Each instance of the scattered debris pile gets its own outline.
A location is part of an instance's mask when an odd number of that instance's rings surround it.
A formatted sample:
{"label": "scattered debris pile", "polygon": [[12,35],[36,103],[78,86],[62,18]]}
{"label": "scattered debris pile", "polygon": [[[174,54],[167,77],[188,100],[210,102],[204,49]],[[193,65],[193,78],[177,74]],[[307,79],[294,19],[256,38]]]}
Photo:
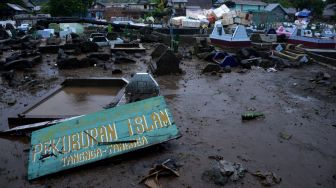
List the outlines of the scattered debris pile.
{"label": "scattered debris pile", "polygon": [[27,69],[31,68],[37,64],[41,62],[42,58],[41,54],[38,51],[34,50],[25,50],[20,52],[14,53],[10,56],[5,59],[4,61],[0,61],[0,70],[4,70],[6,71],[14,69],[18,69],[22,70],[23,69]]}
{"label": "scattered debris pile", "polygon": [[113,54],[114,55],[113,59],[115,64],[122,64],[134,63],[138,62],[134,59],[130,57],[129,56],[128,54],[122,51],[119,51]]}
{"label": "scattered debris pile", "polygon": [[0,24],[0,40],[2,40],[10,38],[10,35],[9,34],[4,27]]}
{"label": "scattered debris pile", "polygon": [[59,49],[57,59],[57,67],[60,69],[70,69],[87,67],[95,65],[97,62],[98,61],[94,58],[90,58],[86,57],[82,58],[78,58],[75,56],[66,54],[63,49]]}
{"label": "scattered debris pile", "polygon": [[198,58],[203,59],[205,54],[206,56],[209,52],[210,53],[215,50],[214,47],[215,46],[209,45],[208,39],[206,38],[196,37],[196,42],[194,46],[194,53]]}
{"label": "scattered debris pile", "polygon": [[263,172],[265,173],[258,171],[254,173],[250,173],[254,176],[258,177],[258,180],[259,178],[261,184],[265,186],[272,186],[278,184],[280,184],[281,180],[282,180],[281,177],[277,176],[274,172]]}
{"label": "scattered debris pile", "polygon": [[208,182],[212,182],[218,185],[224,186],[226,184],[230,182],[236,182],[244,178],[245,174],[247,171],[242,165],[242,164],[234,162],[230,162],[222,159],[218,159],[211,169],[204,172],[202,176],[202,179]]}
{"label": "scattered debris pile", "polygon": [[170,159],[167,160],[160,164],[156,164],[149,170],[148,175],[143,178],[140,182],[140,183],[144,183],[147,187],[152,188],[160,188],[161,186],[159,182],[159,177],[164,176],[174,176],[178,177],[180,176],[178,172],[179,165],[176,164],[174,160]]}
{"label": "scattered debris pile", "polygon": [[148,43],[155,42],[160,42],[160,37],[154,34],[150,28],[146,27],[145,27],[141,29],[140,28],[139,32],[141,36],[140,37],[141,41],[144,42],[150,42]]}

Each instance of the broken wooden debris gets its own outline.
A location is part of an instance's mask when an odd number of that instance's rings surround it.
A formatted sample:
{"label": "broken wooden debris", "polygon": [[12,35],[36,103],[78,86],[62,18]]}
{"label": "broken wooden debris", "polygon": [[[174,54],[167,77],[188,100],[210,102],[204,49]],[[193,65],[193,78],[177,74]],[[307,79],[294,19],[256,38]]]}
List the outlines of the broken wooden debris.
{"label": "broken wooden debris", "polygon": [[39,129],[50,126],[55,125],[55,124],[70,120],[75,119],[79,117],[83,116],[82,114],[81,116],[77,116],[73,117],[60,119],[48,121],[35,123],[26,125],[19,126],[6,130],[0,132],[0,134],[4,135],[5,134],[9,135],[12,134],[21,134],[30,131]]}
{"label": "broken wooden debris", "polygon": [[261,184],[265,186],[270,186],[278,184],[280,184],[281,180],[282,180],[281,177],[277,176],[274,172],[262,172],[258,171],[254,173],[250,173],[254,176],[259,178],[257,179],[259,179]]}
{"label": "broken wooden debris", "polygon": [[144,183],[147,187],[152,188],[160,188],[161,186],[159,182],[159,177],[162,176],[173,176],[171,175],[178,177],[180,176],[177,170],[178,165],[171,159],[167,159],[167,160],[160,164],[156,164],[149,170],[148,175],[143,178],[140,182],[140,183]]}
{"label": "broken wooden debris", "polygon": [[221,159],[223,158],[219,156],[215,156],[216,161],[215,162],[212,166],[212,168],[204,171],[202,175],[202,179],[208,182],[212,182],[215,184],[223,186],[228,183],[231,182],[236,182],[244,178],[246,170],[241,163],[231,162]]}

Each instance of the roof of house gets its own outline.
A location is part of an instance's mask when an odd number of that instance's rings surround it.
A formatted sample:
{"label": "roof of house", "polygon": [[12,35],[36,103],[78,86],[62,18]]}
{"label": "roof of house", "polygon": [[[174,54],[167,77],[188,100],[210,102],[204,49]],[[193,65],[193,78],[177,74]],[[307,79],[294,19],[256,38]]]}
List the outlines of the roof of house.
{"label": "roof of house", "polygon": [[96,1],[93,5],[93,6],[98,5],[100,5],[106,7],[107,3],[97,2]]}
{"label": "roof of house", "polygon": [[271,11],[277,7],[281,5],[277,3],[271,3],[269,4],[265,7],[266,12],[267,11]]}
{"label": "roof of house", "polygon": [[267,4],[261,1],[257,0],[230,0],[233,2],[237,4],[250,5],[255,5],[266,6]]}
{"label": "roof of house", "polygon": [[33,3],[32,4],[31,0],[22,0],[23,4],[24,2],[25,7],[30,8],[31,8],[31,9],[35,7]]}
{"label": "roof of house", "polygon": [[187,6],[198,6],[205,9],[208,9],[212,7],[212,0],[191,0],[187,2]]}
{"label": "roof of house", "polygon": [[187,4],[186,9],[190,9],[194,10],[197,9],[198,10],[199,9],[200,11],[201,7],[199,6],[188,6]]}
{"label": "roof of house", "polygon": [[286,8],[283,9],[288,13],[286,14],[295,14],[297,12],[296,8],[290,7]]}
{"label": "roof of house", "polygon": [[336,7],[336,3],[333,3],[326,5],[325,9],[332,9],[330,8],[335,9]]}
{"label": "roof of house", "polygon": [[171,2],[176,3],[187,3],[189,1],[187,0],[171,0]]}
{"label": "roof of house", "polygon": [[272,11],[276,8],[279,7],[287,14],[288,14],[284,8],[278,3],[270,3],[272,4],[268,4],[265,8],[265,11]]}
{"label": "roof of house", "polygon": [[6,3],[9,7],[17,11],[27,11],[27,10],[19,5],[10,3]]}
{"label": "roof of house", "polygon": [[137,3],[137,4],[141,4],[141,5],[145,4],[149,4],[150,3],[149,0],[138,0]]}
{"label": "roof of house", "polygon": [[331,3],[333,4],[329,4],[324,8],[323,12],[323,16],[334,16],[336,13],[336,3]]}

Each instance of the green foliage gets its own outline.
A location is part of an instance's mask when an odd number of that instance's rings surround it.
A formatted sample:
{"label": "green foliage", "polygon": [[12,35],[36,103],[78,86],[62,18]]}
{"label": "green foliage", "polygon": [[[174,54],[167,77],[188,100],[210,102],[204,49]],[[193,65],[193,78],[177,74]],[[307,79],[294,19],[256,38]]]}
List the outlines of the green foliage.
{"label": "green foliage", "polygon": [[91,6],[94,1],[95,0],[49,0],[49,2],[48,2],[45,10],[46,10],[53,16],[85,16],[87,12],[87,9]]}
{"label": "green foliage", "polygon": [[41,8],[40,12],[45,14],[49,14],[50,13],[48,3],[44,2],[46,3],[42,3],[40,4]]}

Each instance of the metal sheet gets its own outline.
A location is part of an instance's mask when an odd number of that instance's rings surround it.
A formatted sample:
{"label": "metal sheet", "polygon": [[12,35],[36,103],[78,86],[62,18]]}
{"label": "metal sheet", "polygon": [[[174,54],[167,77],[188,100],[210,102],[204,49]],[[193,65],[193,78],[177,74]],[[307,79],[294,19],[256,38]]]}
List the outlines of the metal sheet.
{"label": "metal sheet", "polygon": [[79,166],[136,150],[176,138],[181,136],[176,126],[171,113],[169,111],[163,97],[159,96],[141,101],[120,106],[86,115],[82,117],[63,122],[56,125],[32,132],[30,155],[29,153],[28,179],[31,180],[49,174]]}

